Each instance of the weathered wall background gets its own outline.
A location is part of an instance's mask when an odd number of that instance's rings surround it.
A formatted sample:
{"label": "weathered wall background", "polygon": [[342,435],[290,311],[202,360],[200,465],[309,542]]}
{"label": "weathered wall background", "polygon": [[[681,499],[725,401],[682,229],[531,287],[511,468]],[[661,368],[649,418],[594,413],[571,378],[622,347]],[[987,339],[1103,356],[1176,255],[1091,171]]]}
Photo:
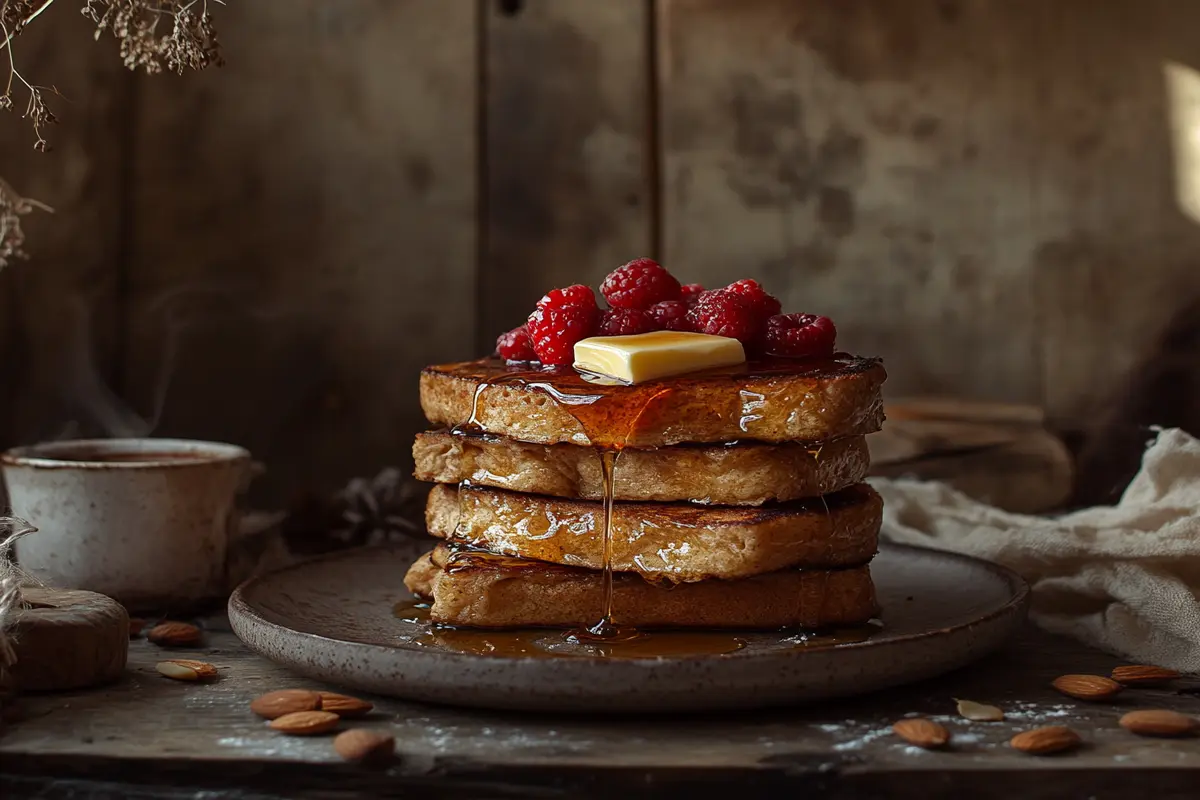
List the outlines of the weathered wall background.
{"label": "weathered wall background", "polygon": [[[1169,0],[740,0],[237,0],[216,11],[228,65],[206,73],[145,78],[124,72],[111,41],[94,42],[76,8],[62,0],[17,42],[24,70],[62,89],[54,153],[36,154],[21,120],[0,118],[0,175],[58,211],[27,224],[34,259],[0,275],[6,311],[0,344],[8,370],[0,404],[4,443],[77,433],[146,432],[229,439],[247,445],[268,464],[271,492],[330,485],[404,459],[410,435],[421,424],[415,390],[421,364],[476,355],[553,284],[596,282],[612,265],[652,253],[688,280],[719,284],[747,275],[761,279],[793,309],[825,311],[838,320],[844,346],[887,359],[890,395],[936,393],[1043,404],[1055,424],[1070,432],[1198,416],[1195,393],[1157,411],[1153,398],[1128,401],[1128,375],[1151,369],[1161,333],[1200,293],[1200,224],[1179,209],[1165,66],[1200,69],[1200,5]],[[1121,394],[1137,419],[1111,417]]]}

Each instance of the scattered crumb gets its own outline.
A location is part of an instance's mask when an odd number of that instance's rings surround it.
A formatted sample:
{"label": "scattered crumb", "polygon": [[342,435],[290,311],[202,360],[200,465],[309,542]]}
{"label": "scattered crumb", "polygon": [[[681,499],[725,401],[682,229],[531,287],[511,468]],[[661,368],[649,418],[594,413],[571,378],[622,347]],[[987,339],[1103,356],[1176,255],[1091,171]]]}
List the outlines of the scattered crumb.
{"label": "scattered crumb", "polygon": [[833,750],[838,751],[855,750],[860,749],[873,742],[881,738],[891,735],[893,730],[889,727],[867,732],[854,739],[833,745]]}

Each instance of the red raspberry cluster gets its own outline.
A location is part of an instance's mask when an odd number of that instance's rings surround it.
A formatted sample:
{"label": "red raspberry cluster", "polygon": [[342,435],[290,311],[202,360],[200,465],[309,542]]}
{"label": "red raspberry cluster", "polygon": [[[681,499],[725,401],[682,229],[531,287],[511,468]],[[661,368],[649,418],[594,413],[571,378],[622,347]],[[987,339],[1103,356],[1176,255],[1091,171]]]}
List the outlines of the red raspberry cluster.
{"label": "red raspberry cluster", "polygon": [[551,291],[539,301],[526,324],[499,336],[495,353],[509,362],[536,362],[554,366],[572,364],[575,343],[591,336],[629,335],[664,330],[697,332],[737,338],[750,354],[800,358],[827,357],[834,352],[836,329],[830,318],[808,314],[782,314],[781,303],[753,279],[740,280],[721,289],[706,290],[698,284],[683,285],[662,266],[648,258],[640,258],[621,266],[606,277],[599,288],[609,308],[602,311],[590,286],[576,285]]}

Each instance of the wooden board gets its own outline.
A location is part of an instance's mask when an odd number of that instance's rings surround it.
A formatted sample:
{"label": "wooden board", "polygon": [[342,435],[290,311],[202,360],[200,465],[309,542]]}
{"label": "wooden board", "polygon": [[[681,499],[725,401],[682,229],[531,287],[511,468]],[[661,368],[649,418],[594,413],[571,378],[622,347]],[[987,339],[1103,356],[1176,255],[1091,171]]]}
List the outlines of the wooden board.
{"label": "wooden board", "polygon": [[580,282],[596,287],[608,271],[633,258],[652,254],[653,164],[649,126],[648,4],[640,0],[528,0],[514,4],[485,2],[486,100],[483,135],[483,250],[479,282],[479,334],[477,344],[481,353],[492,350],[497,335],[522,323],[548,289]]}
{"label": "wooden board", "polygon": [[[208,660],[220,668],[222,677],[214,684],[177,683],[158,676],[153,665],[167,653],[141,640],[132,643],[127,679],[108,690],[21,698],[8,717],[11,725],[0,742],[0,784],[7,797],[29,796],[50,783],[63,789],[78,781],[116,781],[109,791],[234,792],[233,796],[329,797],[357,791],[374,796],[398,796],[411,790],[438,797],[592,796],[696,796],[697,787],[756,795],[808,789],[833,797],[1085,797],[1111,798],[1154,789],[1156,797],[1184,797],[1200,776],[1200,753],[1191,741],[1141,739],[1118,728],[1116,718],[1138,706],[1168,707],[1195,714],[1200,708],[1193,681],[1169,690],[1132,690],[1114,703],[1086,704],[1055,694],[1048,682],[1066,672],[1108,673],[1118,660],[1033,630],[994,658],[941,679],[848,702],[772,712],[647,720],[486,713],[376,699],[376,712],[359,724],[394,734],[399,760],[389,771],[371,771],[339,764],[328,737],[288,739],[270,731],[246,706],[257,695],[277,688],[318,687],[248,653],[237,640],[214,624],[205,648],[175,655]],[[1066,724],[1078,730],[1088,744],[1078,753],[1056,758],[1027,757],[1004,744],[1012,733],[1043,724]],[[915,712],[947,723],[959,742],[948,752],[926,752],[907,746],[889,734],[891,722]],[[968,723],[953,716],[955,696],[1000,705],[1010,717],[1003,723]]]}
{"label": "wooden board", "polygon": [[789,309],[829,312],[839,323],[844,347],[884,356],[890,370],[889,394],[947,392],[995,400],[1045,403],[1052,423],[1079,427],[1110,392],[1173,313],[1200,291],[1195,259],[1200,227],[1176,208],[1162,70],[1165,60],[1197,63],[1199,8],[1170,0],[1012,4],[996,0],[865,0],[856,3],[749,0],[734,6],[712,0],[664,0],[660,6],[660,89],[664,168],[665,260],[687,276],[717,284],[747,274],[778,290]]}
{"label": "wooden board", "polygon": [[139,83],[128,308],[127,389],[142,416],[162,419],[154,432],[226,440],[247,446],[270,466],[261,484],[264,497],[274,498],[310,486],[328,489],[387,464],[404,464],[420,419],[415,374],[426,363],[470,356],[475,336],[476,24],[474,4],[436,0],[260,0],[216,9],[228,66],[197,75],[156,77]]}
{"label": "wooden board", "polygon": [[0,392],[0,437],[5,445],[65,435],[94,434],[103,431],[104,401],[117,380],[120,261],[124,251],[125,167],[131,77],[121,64],[112,40],[93,41],[94,27],[71,4],[56,3],[14,40],[13,59],[29,81],[57,88],[62,96],[44,92],[47,103],[60,122],[45,129],[52,151],[43,154],[33,151],[34,136],[29,120],[21,118],[27,97],[19,86],[14,89],[15,110],[0,115],[0,174],[22,195],[50,205],[56,213],[33,212],[24,222],[30,261],[12,263],[0,276],[4,321],[0,325],[0,346],[4,367],[4,388]]}

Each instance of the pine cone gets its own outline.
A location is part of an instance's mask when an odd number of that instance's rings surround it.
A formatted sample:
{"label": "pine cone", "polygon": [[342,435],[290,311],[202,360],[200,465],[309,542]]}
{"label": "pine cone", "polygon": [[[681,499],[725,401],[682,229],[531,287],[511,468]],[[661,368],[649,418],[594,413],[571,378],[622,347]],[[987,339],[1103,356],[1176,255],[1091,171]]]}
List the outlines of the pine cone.
{"label": "pine cone", "polygon": [[388,467],[371,479],[355,478],[332,497],[322,498],[311,495],[303,496],[293,505],[283,526],[283,534],[291,551],[308,554],[326,552],[349,547],[397,542],[424,535],[424,502],[428,489],[414,480],[406,480],[400,470]]}

